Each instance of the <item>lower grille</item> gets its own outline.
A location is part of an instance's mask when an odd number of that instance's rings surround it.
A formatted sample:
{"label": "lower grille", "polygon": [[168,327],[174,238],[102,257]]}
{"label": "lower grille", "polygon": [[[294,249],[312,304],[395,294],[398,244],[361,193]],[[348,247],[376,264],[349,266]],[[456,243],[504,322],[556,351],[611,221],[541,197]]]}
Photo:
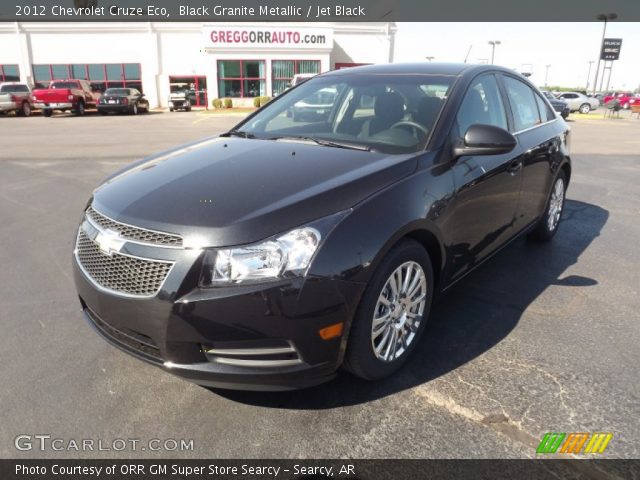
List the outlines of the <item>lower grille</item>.
{"label": "lower grille", "polygon": [[98,245],[80,228],[77,238],[76,247],[76,258],[87,276],[97,285],[112,292],[137,297],[150,297],[155,296],[161,287],[173,264],[168,262],[134,257],[115,252],[108,254],[103,252]]}
{"label": "lower grille", "polygon": [[137,353],[148,358],[150,360],[162,363],[163,359],[158,348],[151,338],[137,332],[129,330],[124,330],[117,329],[103,321],[100,317],[87,307],[85,307],[85,312],[87,316],[92,323],[103,335],[114,343],[129,350],[133,350]]}

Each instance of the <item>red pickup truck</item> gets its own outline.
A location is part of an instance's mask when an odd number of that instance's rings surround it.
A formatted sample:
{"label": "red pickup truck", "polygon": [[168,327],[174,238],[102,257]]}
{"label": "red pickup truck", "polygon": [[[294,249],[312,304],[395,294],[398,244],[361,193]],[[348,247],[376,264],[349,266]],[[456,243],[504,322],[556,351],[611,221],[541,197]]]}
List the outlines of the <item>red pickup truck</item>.
{"label": "red pickup truck", "polygon": [[632,105],[640,104],[640,98],[633,93],[629,92],[612,92],[614,93],[605,96],[603,100],[605,106],[610,100],[617,99],[620,103],[621,107],[625,110],[631,108]]}
{"label": "red pickup truck", "polygon": [[99,93],[93,91],[89,82],[85,80],[73,79],[67,80],[55,80],[50,83],[48,89],[36,89],[32,91],[35,101],[34,106],[42,111],[45,117],[50,117],[54,110],[66,111],[71,110],[77,115],[82,116],[87,108],[95,108],[99,97]]}

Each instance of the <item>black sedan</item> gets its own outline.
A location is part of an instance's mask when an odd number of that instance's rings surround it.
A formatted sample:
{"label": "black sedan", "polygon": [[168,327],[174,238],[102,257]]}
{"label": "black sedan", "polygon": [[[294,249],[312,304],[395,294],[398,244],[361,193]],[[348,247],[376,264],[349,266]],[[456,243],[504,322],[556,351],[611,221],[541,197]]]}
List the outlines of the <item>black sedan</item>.
{"label": "black sedan", "polygon": [[[448,288],[518,236],[527,235],[540,241],[550,241],[558,230],[571,173],[568,126],[534,85],[513,71],[493,66],[424,63],[370,66],[340,70],[319,75],[277,97],[227,133],[142,160],[113,175],[95,190],[83,213],[74,251],[75,279],[82,309],[88,322],[105,339],[126,352],[184,378],[203,385],[243,389],[284,389],[306,387],[332,379],[341,367],[364,379],[379,379],[394,373],[417,347],[428,321],[435,293]],[[333,97],[324,114],[295,121],[287,115],[296,104],[310,103],[329,90]]]}
{"label": "black sedan", "polygon": [[570,112],[570,108],[567,102],[556,97],[550,92],[542,90],[541,92],[548,100],[551,105],[555,111],[561,115],[564,120],[569,116]]}
{"label": "black sedan", "polygon": [[149,113],[149,102],[141,92],[133,88],[108,88],[99,99],[97,103],[98,112],[104,115],[111,113],[128,113],[136,115],[142,112]]}

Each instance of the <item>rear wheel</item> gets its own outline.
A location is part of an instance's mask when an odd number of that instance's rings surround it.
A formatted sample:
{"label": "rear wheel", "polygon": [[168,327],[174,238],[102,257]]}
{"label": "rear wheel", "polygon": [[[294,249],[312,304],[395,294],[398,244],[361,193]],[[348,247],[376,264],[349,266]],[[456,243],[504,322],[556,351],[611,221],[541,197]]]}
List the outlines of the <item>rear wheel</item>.
{"label": "rear wheel", "polygon": [[579,109],[579,112],[583,114],[587,114],[590,112],[591,108],[591,107],[589,104],[585,103],[581,105]]}
{"label": "rear wheel", "polygon": [[392,249],[382,261],[366,288],[351,329],[344,363],[344,367],[357,376],[369,380],[379,379],[390,375],[400,368],[415,348],[423,332],[430,311],[433,294],[433,272],[429,255],[420,244],[412,240],[404,240]]}
{"label": "rear wheel", "polygon": [[138,113],[138,107],[137,103],[134,103],[132,107],[132,111],[130,112],[134,115],[137,115]]}
{"label": "rear wheel", "polygon": [[24,101],[18,113],[21,116],[26,117],[30,116],[31,112],[31,107],[29,103]]}
{"label": "rear wheel", "polygon": [[561,171],[554,182],[550,196],[544,214],[535,228],[529,235],[532,239],[539,241],[550,241],[556,233],[561,219],[565,201],[567,180],[565,174]]}

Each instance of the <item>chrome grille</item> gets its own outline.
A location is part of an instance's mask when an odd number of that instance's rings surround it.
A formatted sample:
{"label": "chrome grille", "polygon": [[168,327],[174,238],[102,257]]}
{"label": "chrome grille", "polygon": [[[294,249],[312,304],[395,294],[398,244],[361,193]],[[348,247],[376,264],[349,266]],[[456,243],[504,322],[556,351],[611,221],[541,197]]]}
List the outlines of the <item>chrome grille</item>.
{"label": "chrome grille", "polygon": [[119,233],[122,238],[138,242],[160,246],[173,247],[182,247],[182,238],[178,235],[154,231],[133,226],[117,222],[101,214],[90,206],[85,212],[88,219],[103,230],[111,230]]}
{"label": "chrome grille", "polygon": [[110,255],[101,251],[97,243],[90,239],[81,227],[77,235],[76,249],[76,257],[85,274],[98,286],[116,293],[139,297],[150,297],[156,295],[161,287],[173,264],[169,262],[138,258],[114,252]]}

